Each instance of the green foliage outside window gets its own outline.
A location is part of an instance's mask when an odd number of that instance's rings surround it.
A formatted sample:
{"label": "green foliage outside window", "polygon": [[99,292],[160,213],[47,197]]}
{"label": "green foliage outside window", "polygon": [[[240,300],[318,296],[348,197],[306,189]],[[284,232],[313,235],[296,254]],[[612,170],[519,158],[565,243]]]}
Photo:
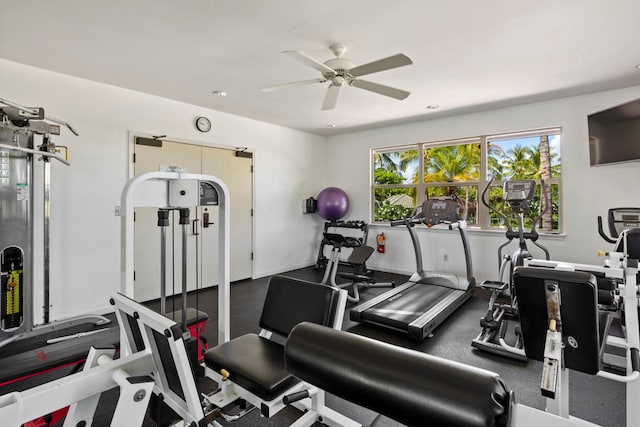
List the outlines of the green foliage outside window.
{"label": "green foliage outside window", "polygon": [[[539,226],[540,231],[559,231],[560,223],[561,178],[560,137],[559,128],[513,134],[486,136],[456,141],[417,145],[373,151],[374,180],[373,186],[374,204],[374,221],[386,221],[405,217],[414,206],[429,197],[456,196],[460,207],[461,216],[471,225],[475,224],[485,227],[503,227],[496,215],[481,209],[480,193],[492,175],[497,182],[522,179],[545,180],[551,207],[550,212],[542,216]],[[533,220],[538,215],[541,203],[540,185],[537,185],[535,198],[530,203],[531,211],[525,217],[525,228],[530,228]],[[499,185],[490,189],[487,195],[491,206],[502,206],[502,189]],[[478,219],[478,215],[486,216]],[[486,155],[483,161],[483,151]]]}

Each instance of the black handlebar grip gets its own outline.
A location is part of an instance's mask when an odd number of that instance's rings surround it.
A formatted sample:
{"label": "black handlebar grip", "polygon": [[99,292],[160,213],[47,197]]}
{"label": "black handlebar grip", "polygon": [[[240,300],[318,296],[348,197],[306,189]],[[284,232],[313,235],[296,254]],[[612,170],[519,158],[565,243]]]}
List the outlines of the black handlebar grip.
{"label": "black handlebar grip", "polygon": [[309,397],[309,392],[308,390],[305,390],[297,392],[284,396],[283,399],[283,403],[286,405],[299,401],[308,397]]}
{"label": "black handlebar grip", "polygon": [[616,243],[616,240],[612,239],[612,238],[605,234],[603,227],[603,223],[601,215],[597,217],[598,232],[601,237],[606,241],[609,243]]}
{"label": "black handlebar grip", "polygon": [[640,372],[640,350],[636,348],[631,348],[630,350],[631,362],[632,370],[635,372]]}
{"label": "black handlebar grip", "polygon": [[393,226],[404,225],[406,222],[405,218],[400,220],[394,220],[390,221],[390,225]]}
{"label": "black handlebar grip", "polygon": [[169,210],[165,209],[159,209],[157,212],[157,219],[158,217],[157,225],[162,227],[166,227],[169,226]]}
{"label": "black handlebar grip", "polygon": [[185,225],[189,224],[190,220],[189,219],[190,213],[190,209],[188,208],[182,208],[178,210],[180,214],[179,223],[181,225]]}

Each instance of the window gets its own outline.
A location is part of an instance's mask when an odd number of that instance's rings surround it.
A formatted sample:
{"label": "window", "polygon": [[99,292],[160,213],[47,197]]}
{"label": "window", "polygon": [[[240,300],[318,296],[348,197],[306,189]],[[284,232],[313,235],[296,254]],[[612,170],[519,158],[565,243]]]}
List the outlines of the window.
{"label": "window", "polygon": [[490,178],[495,177],[492,186],[487,192],[487,199],[492,206],[502,209],[502,187],[505,180],[532,179],[537,181],[536,193],[531,203],[531,210],[525,219],[525,227],[529,228],[541,208],[541,183],[543,179],[551,204],[551,210],[543,216],[537,229],[547,232],[559,232],[561,228],[560,202],[561,194],[560,129],[546,129],[528,132],[485,136],[456,140],[372,150],[372,196],[373,221],[382,222],[406,217],[427,198],[445,196],[455,196],[460,206],[461,215],[471,227],[489,229],[502,226],[497,217],[481,204],[481,195]]}

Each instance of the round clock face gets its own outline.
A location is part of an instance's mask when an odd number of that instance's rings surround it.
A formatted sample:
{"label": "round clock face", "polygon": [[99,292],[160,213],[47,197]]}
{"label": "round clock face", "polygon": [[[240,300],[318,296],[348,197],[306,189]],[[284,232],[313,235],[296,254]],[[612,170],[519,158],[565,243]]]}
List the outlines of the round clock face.
{"label": "round clock face", "polygon": [[204,132],[208,132],[211,128],[212,127],[211,123],[209,119],[205,117],[198,117],[196,120],[196,126],[199,131]]}

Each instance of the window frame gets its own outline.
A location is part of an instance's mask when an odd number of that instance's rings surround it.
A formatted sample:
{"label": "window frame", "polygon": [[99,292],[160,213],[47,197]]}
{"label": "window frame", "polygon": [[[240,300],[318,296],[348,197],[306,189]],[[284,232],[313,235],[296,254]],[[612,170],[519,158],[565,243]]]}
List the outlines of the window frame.
{"label": "window frame", "polygon": [[[429,188],[448,186],[453,187],[477,187],[477,202],[476,223],[470,226],[471,229],[487,231],[504,230],[504,227],[491,226],[490,221],[489,209],[481,202],[482,191],[489,182],[488,160],[489,156],[488,149],[489,143],[522,138],[535,137],[545,135],[560,135],[560,147],[562,147],[562,127],[550,127],[531,130],[453,139],[441,141],[425,142],[388,147],[374,148],[370,150],[371,155],[370,168],[370,219],[372,224],[380,225],[389,224],[389,220],[375,220],[376,204],[375,195],[377,189],[416,189],[416,206],[420,205],[426,198],[426,193]],[[425,177],[424,150],[433,148],[474,143],[480,144],[479,176],[477,181],[433,182],[424,182]],[[402,151],[411,149],[418,149],[418,182],[405,184],[375,184],[376,154]],[[562,202],[563,198],[562,183],[562,162],[560,162],[560,177],[550,179],[545,181],[547,188],[557,184],[558,198],[558,225],[557,230],[549,231],[538,230],[540,234],[561,234],[563,229],[563,215]],[[502,186],[505,180],[500,179],[493,182],[495,186]],[[538,187],[542,179],[535,179]]]}

